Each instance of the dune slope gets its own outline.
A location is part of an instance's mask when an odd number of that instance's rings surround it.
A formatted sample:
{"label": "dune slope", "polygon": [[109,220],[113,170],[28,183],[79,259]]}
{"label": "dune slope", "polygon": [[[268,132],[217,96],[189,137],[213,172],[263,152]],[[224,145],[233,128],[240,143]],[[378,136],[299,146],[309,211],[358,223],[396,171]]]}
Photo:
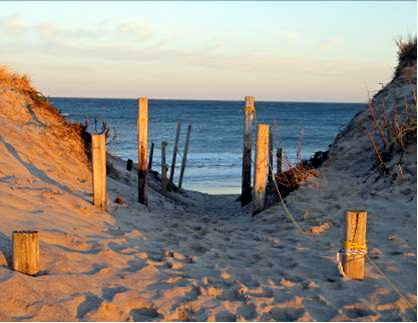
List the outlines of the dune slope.
{"label": "dune slope", "polygon": [[[370,256],[396,284],[412,303],[416,303],[416,138],[409,143],[401,161],[402,173],[398,171],[399,151],[389,154],[386,161],[387,173],[381,173],[365,129],[374,129],[368,111],[362,112],[339,134],[331,148],[329,160],[319,169],[319,176],[310,180],[286,198],[286,204],[306,234],[328,246],[329,250],[322,250],[294,227],[280,204],[251,218],[251,206],[242,209],[234,196],[213,196],[192,192],[162,194],[158,175],[150,175],[150,208],[145,208],[136,202],[136,175],[126,171],[124,162],[112,156],[108,157],[112,169],[108,177],[108,212],[99,211],[92,206],[90,163],[80,129],[70,125],[55,111],[44,104],[24,79],[2,70],[0,81],[0,249],[0,320],[33,321],[168,321],[172,320],[247,321],[343,321],[416,320],[416,316],[401,297],[392,290],[373,267],[367,264],[365,281],[350,281],[339,277],[335,255],[341,245],[344,229],[344,211],[350,208],[365,209],[369,212],[368,241]],[[41,243],[41,272],[36,278],[11,271],[11,232],[19,229],[39,230]],[[402,79],[407,73],[402,73],[373,99],[377,102],[386,97],[387,112],[393,111],[393,101],[403,102],[403,96],[413,103],[412,89],[416,88],[416,64],[409,83]],[[124,204],[112,203],[118,195],[124,198]]]}

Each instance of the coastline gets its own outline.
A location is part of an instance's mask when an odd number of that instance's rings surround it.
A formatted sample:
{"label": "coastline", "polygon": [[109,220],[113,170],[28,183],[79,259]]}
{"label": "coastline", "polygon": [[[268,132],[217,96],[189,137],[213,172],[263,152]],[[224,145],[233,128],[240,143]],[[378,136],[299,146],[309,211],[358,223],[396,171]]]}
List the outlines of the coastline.
{"label": "coastline", "polygon": [[[107,211],[101,211],[92,205],[91,172],[90,163],[80,131],[43,103],[16,89],[16,85],[0,85],[4,88],[0,95],[0,162],[0,211],[2,218],[0,229],[0,320],[65,321],[224,321],[393,321],[416,320],[416,315],[403,298],[392,289],[373,266],[366,264],[365,281],[354,281],[340,277],[335,256],[341,247],[344,231],[344,212],[350,209],[365,209],[369,213],[367,242],[370,256],[409,301],[416,306],[416,192],[416,135],[406,147],[403,158],[395,149],[384,161],[388,174],[381,171],[368,137],[363,131],[373,126],[369,112],[365,110],[359,114],[339,133],[331,147],[329,157],[319,169],[319,175],[308,179],[286,197],[286,205],[306,235],[300,233],[279,203],[256,216],[251,216],[251,205],[242,208],[234,195],[210,195],[192,191],[162,192],[160,175],[154,172],[149,174],[149,208],[137,203],[137,181],[135,172],[127,173],[125,161],[108,155],[107,191],[108,195]],[[38,230],[40,234],[40,274],[32,277],[11,270],[12,252],[11,232],[20,229]],[[406,95],[412,106],[414,99],[411,91],[416,88],[416,64],[414,83],[407,83],[401,76],[374,98],[377,108],[384,97],[388,107],[403,101]],[[312,236],[330,249],[319,250],[307,236]],[[379,138],[376,129],[372,134]],[[399,175],[398,164],[403,169]]]}

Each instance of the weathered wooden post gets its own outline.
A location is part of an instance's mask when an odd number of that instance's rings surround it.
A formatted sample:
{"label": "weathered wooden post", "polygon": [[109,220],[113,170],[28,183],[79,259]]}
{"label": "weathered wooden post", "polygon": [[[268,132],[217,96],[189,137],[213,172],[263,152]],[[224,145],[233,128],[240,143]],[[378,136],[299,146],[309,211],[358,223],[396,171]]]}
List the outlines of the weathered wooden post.
{"label": "weathered wooden post", "polygon": [[152,168],[153,161],[154,149],[154,144],[152,141],[151,145],[149,158],[148,169],[151,170]]}
{"label": "weathered wooden post", "polygon": [[272,181],[274,177],[273,164],[274,159],[273,158],[273,133],[271,129],[270,128],[269,135],[269,152],[268,171],[268,178],[270,183]]}
{"label": "weathered wooden post", "polygon": [[365,256],[367,251],[366,238],[367,211],[353,211],[351,210],[346,212],[346,229],[345,234],[343,268],[345,277],[361,280],[364,278]]}
{"label": "weathered wooden post", "polygon": [[241,206],[244,206],[250,202],[252,197],[251,192],[251,136],[252,126],[255,114],[254,97],[250,96],[246,96],[245,99],[244,124],[243,152],[242,176],[241,197]]}
{"label": "weathered wooden post", "polygon": [[161,179],[163,193],[167,191],[167,171],[166,156],[166,152],[167,142],[164,142],[164,140],[161,144],[161,174],[162,176]]}
{"label": "weathered wooden post", "polygon": [[182,163],[180,173],[178,186],[181,191],[184,174],[185,169],[186,165],[187,158],[189,147],[189,146],[192,127],[191,123],[188,127],[186,136],[185,149],[184,148]]}
{"label": "weathered wooden post", "polygon": [[35,275],[38,273],[39,255],[39,242],[38,231],[32,231],[25,230],[21,231],[13,231],[12,237],[13,243],[13,270],[29,275]]}
{"label": "weathered wooden post", "polygon": [[173,151],[173,154],[171,162],[170,173],[169,182],[170,180],[170,186],[173,186],[174,182],[173,183],[174,178],[176,161],[177,154],[179,141],[181,128],[181,122],[179,121],[177,121],[177,123],[175,139]]}
{"label": "weathered wooden post", "polygon": [[253,207],[253,216],[265,209],[265,194],[267,178],[267,171],[269,151],[269,125],[265,124],[259,124],[257,128],[257,134],[256,157],[254,175]]}
{"label": "weathered wooden post", "polygon": [[127,164],[126,169],[130,172],[132,169],[133,162],[132,159],[128,159],[127,162]]}
{"label": "weathered wooden post", "polygon": [[138,99],[138,117],[137,121],[138,143],[138,202],[144,205],[148,206],[148,196],[147,173],[148,166],[147,163],[147,153],[148,131],[148,97],[142,97]]}
{"label": "weathered wooden post", "polygon": [[105,134],[92,134],[92,144],[93,176],[93,204],[97,207],[101,209],[106,209],[106,151]]}
{"label": "weathered wooden post", "polygon": [[283,149],[280,147],[277,148],[276,157],[276,162],[277,174],[279,174],[283,172],[284,171],[283,162],[284,161],[283,154]]}

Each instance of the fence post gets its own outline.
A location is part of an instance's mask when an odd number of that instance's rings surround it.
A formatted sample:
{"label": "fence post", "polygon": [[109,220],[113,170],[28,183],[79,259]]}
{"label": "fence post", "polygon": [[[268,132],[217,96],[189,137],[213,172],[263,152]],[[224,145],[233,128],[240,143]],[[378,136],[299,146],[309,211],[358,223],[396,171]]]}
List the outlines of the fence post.
{"label": "fence post", "polygon": [[29,275],[34,275],[38,273],[39,255],[39,244],[38,231],[31,231],[26,230],[22,231],[13,231],[12,237],[13,243],[13,270]]}
{"label": "fence post", "polygon": [[267,171],[269,151],[269,125],[265,124],[259,124],[257,128],[257,133],[256,156],[255,167],[253,201],[253,216],[265,209],[265,197],[267,175]]}
{"label": "fence post", "polygon": [[106,209],[106,151],[105,134],[92,134],[92,158],[93,180],[93,205],[101,209]]}
{"label": "fence post", "polygon": [[343,269],[346,277],[361,280],[364,278],[364,268],[366,244],[366,233],[367,211],[353,211],[351,210],[346,212],[346,226],[344,247],[345,251],[343,263]]}
{"label": "fence post", "polygon": [[269,182],[273,181],[274,176],[273,165],[274,161],[273,156],[273,134],[271,129],[270,128],[269,135],[269,152],[268,171],[268,176]]}
{"label": "fence post", "polygon": [[284,158],[283,157],[283,150],[280,146],[279,148],[277,148],[276,156],[276,160],[277,174],[279,174],[283,172],[284,171],[283,162]]}
{"label": "fence post", "polygon": [[255,114],[254,97],[250,96],[246,96],[245,99],[244,124],[243,150],[242,173],[241,198],[241,206],[244,206],[250,202],[252,197],[251,194],[251,136],[252,126]]}
{"label": "fence post", "polygon": [[147,173],[147,153],[148,131],[148,97],[142,97],[138,99],[138,117],[137,121],[138,143],[138,202],[144,205],[148,206],[148,196]]}
{"label": "fence post", "polygon": [[133,162],[132,159],[128,159],[127,162],[127,164],[126,169],[130,172],[132,169]]}
{"label": "fence post", "polygon": [[167,173],[166,156],[166,152],[167,142],[164,142],[164,140],[161,144],[161,174],[162,176],[161,179],[163,193],[167,191]]}
{"label": "fence post", "polygon": [[177,153],[178,149],[179,140],[181,128],[181,122],[179,121],[177,121],[177,123],[175,139],[173,151],[173,154],[171,162],[170,173],[169,182],[170,180],[170,186],[173,186],[174,182],[173,183],[174,177],[175,169]]}
{"label": "fence post", "polygon": [[187,158],[189,147],[191,132],[192,127],[191,123],[188,127],[187,132],[185,146],[185,150],[184,148],[182,163],[180,173],[178,186],[181,191],[184,174],[185,169],[186,165]]}
{"label": "fence post", "polygon": [[150,151],[150,153],[148,167],[149,170],[153,169],[152,168],[153,161],[154,149],[154,144],[152,141]]}

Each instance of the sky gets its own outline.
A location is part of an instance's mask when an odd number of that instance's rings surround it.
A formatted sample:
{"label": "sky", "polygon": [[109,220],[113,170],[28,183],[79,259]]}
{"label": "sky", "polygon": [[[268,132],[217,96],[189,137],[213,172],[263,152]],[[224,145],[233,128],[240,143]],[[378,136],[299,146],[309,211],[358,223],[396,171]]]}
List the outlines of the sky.
{"label": "sky", "polygon": [[396,1],[368,2],[280,2],[96,2],[0,2],[0,63],[19,73],[29,74],[35,86],[46,96],[135,98],[141,96],[159,99],[216,99],[241,100],[247,95],[253,95],[258,100],[289,101],[362,102],[367,99],[367,89],[374,91],[391,80],[396,62],[395,38],[417,32],[417,3]]}

